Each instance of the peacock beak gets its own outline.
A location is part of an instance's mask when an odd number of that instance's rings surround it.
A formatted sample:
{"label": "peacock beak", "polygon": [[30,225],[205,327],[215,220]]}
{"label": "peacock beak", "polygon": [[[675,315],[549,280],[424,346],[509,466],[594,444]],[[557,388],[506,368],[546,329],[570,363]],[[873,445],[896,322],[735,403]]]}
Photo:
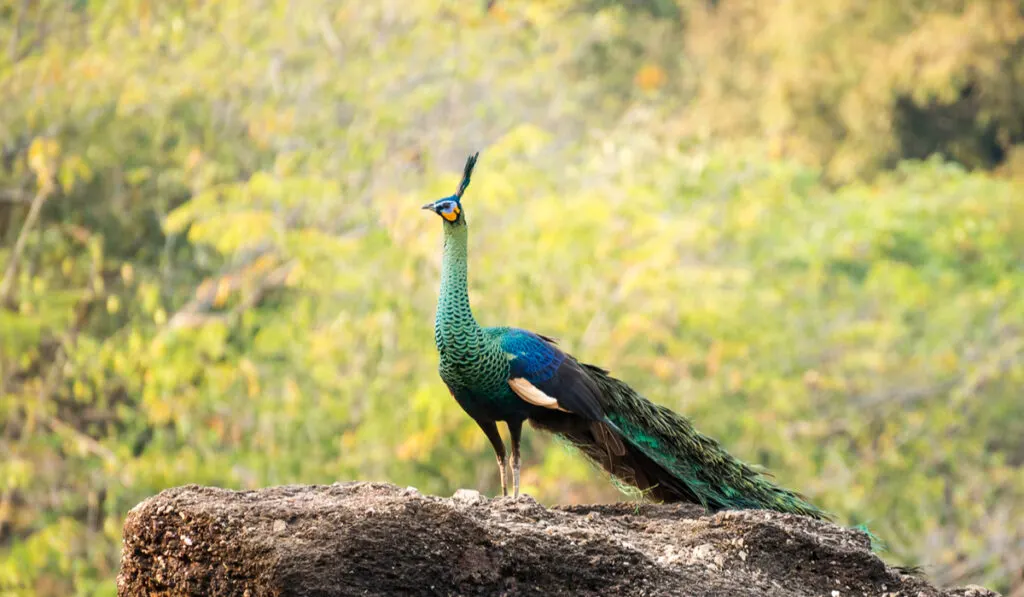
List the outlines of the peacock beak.
{"label": "peacock beak", "polygon": [[431,202],[422,206],[421,209],[426,210],[432,210],[432,212],[435,208],[435,202]]}

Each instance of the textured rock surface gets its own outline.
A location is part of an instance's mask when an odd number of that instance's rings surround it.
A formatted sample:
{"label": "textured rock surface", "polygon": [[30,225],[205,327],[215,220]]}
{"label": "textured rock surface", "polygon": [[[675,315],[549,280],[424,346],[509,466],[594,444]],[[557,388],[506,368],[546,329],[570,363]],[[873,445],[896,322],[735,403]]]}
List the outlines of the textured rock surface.
{"label": "textured rock surface", "polygon": [[917,597],[946,596],[980,597],[996,594],[977,587],[939,590],[920,578],[899,574],[870,552],[866,535],[814,520],[763,511],[732,512],[709,515],[696,506],[627,504],[544,508],[528,497],[489,499],[464,489],[451,498],[432,497],[388,484],[348,483],[328,486],[287,486],[240,492],[197,486],[176,487],[142,502],[130,512],[125,524],[122,568],[118,581],[118,595],[268,596],[273,595],[645,595],[902,596]]}

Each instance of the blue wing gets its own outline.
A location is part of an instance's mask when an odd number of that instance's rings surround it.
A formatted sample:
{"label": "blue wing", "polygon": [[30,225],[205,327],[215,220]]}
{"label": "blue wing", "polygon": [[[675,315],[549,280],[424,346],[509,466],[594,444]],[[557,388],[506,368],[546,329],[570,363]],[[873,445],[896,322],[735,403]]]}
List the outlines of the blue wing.
{"label": "blue wing", "polygon": [[557,403],[556,408],[580,415],[591,420],[601,420],[605,417],[601,406],[598,386],[574,358],[557,347],[552,339],[519,328],[488,328],[488,332],[499,338],[502,348],[509,357],[510,372],[509,377],[513,389],[518,391],[516,384],[541,391],[543,397],[553,398]]}

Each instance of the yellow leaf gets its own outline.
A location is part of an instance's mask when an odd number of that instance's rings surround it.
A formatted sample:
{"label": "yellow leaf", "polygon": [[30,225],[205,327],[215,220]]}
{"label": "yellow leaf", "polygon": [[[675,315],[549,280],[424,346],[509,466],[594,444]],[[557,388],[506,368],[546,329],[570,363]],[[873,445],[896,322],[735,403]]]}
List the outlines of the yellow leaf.
{"label": "yellow leaf", "polygon": [[408,461],[413,459],[419,454],[424,443],[422,433],[413,433],[397,448],[396,453],[397,458],[402,461]]}
{"label": "yellow leaf", "polygon": [[220,279],[217,284],[215,297],[213,303],[214,307],[220,307],[224,305],[229,297],[231,292],[230,280],[226,277]]}
{"label": "yellow leaf", "polygon": [[117,112],[123,114],[134,111],[137,108],[147,103],[149,97],[145,86],[142,82],[135,78],[130,78],[126,82],[118,99]]}
{"label": "yellow leaf", "polygon": [[663,69],[656,65],[648,64],[640,68],[635,77],[635,84],[645,91],[651,91],[659,88],[664,85],[667,77]]}
{"label": "yellow leaf", "polygon": [[225,426],[223,418],[219,416],[215,416],[210,419],[208,425],[209,429],[213,431],[219,440],[223,441],[225,434]]}
{"label": "yellow leaf", "polygon": [[28,161],[30,169],[36,174],[38,186],[42,188],[47,185],[54,172],[56,162],[60,152],[60,146],[55,140],[42,137],[37,137],[32,142],[28,151]]}
{"label": "yellow leaf", "polygon": [[134,276],[134,272],[133,268],[131,264],[126,262],[122,265],[121,270],[121,275],[123,280],[125,284],[131,284],[133,280]]}
{"label": "yellow leaf", "polygon": [[660,356],[655,358],[652,364],[653,373],[661,380],[664,381],[670,379],[674,373],[676,369],[674,361],[668,357]]}
{"label": "yellow leaf", "polygon": [[504,24],[510,20],[509,14],[502,4],[495,2],[491,7],[489,11],[490,15],[498,22]]}
{"label": "yellow leaf", "polygon": [[289,271],[287,275],[285,280],[285,284],[290,287],[295,286],[299,282],[303,275],[304,271],[300,263]]}
{"label": "yellow leaf", "polygon": [[164,424],[170,421],[172,417],[172,412],[168,401],[160,399],[149,401],[148,408],[148,412],[150,421],[155,424],[158,425]]}
{"label": "yellow leaf", "polygon": [[190,151],[186,159],[186,170],[189,171],[193,170],[200,162],[202,158],[202,153],[200,149],[194,146]]}
{"label": "yellow leaf", "polygon": [[723,353],[723,344],[719,341],[715,341],[710,348],[706,358],[706,367],[708,375],[712,376],[716,375],[721,365]]}
{"label": "yellow leaf", "polygon": [[260,388],[258,371],[252,361],[248,359],[242,359],[240,363],[239,367],[246,379],[248,397],[253,398],[259,393]]}

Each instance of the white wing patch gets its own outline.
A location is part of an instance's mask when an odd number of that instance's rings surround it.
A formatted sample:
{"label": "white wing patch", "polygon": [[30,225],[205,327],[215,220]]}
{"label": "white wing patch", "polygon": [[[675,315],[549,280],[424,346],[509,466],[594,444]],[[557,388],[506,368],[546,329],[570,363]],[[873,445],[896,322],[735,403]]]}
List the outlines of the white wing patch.
{"label": "white wing patch", "polygon": [[558,401],[537,388],[525,378],[513,378],[508,381],[509,387],[523,400],[533,405],[551,409],[560,410],[564,412],[571,412],[559,406]]}

